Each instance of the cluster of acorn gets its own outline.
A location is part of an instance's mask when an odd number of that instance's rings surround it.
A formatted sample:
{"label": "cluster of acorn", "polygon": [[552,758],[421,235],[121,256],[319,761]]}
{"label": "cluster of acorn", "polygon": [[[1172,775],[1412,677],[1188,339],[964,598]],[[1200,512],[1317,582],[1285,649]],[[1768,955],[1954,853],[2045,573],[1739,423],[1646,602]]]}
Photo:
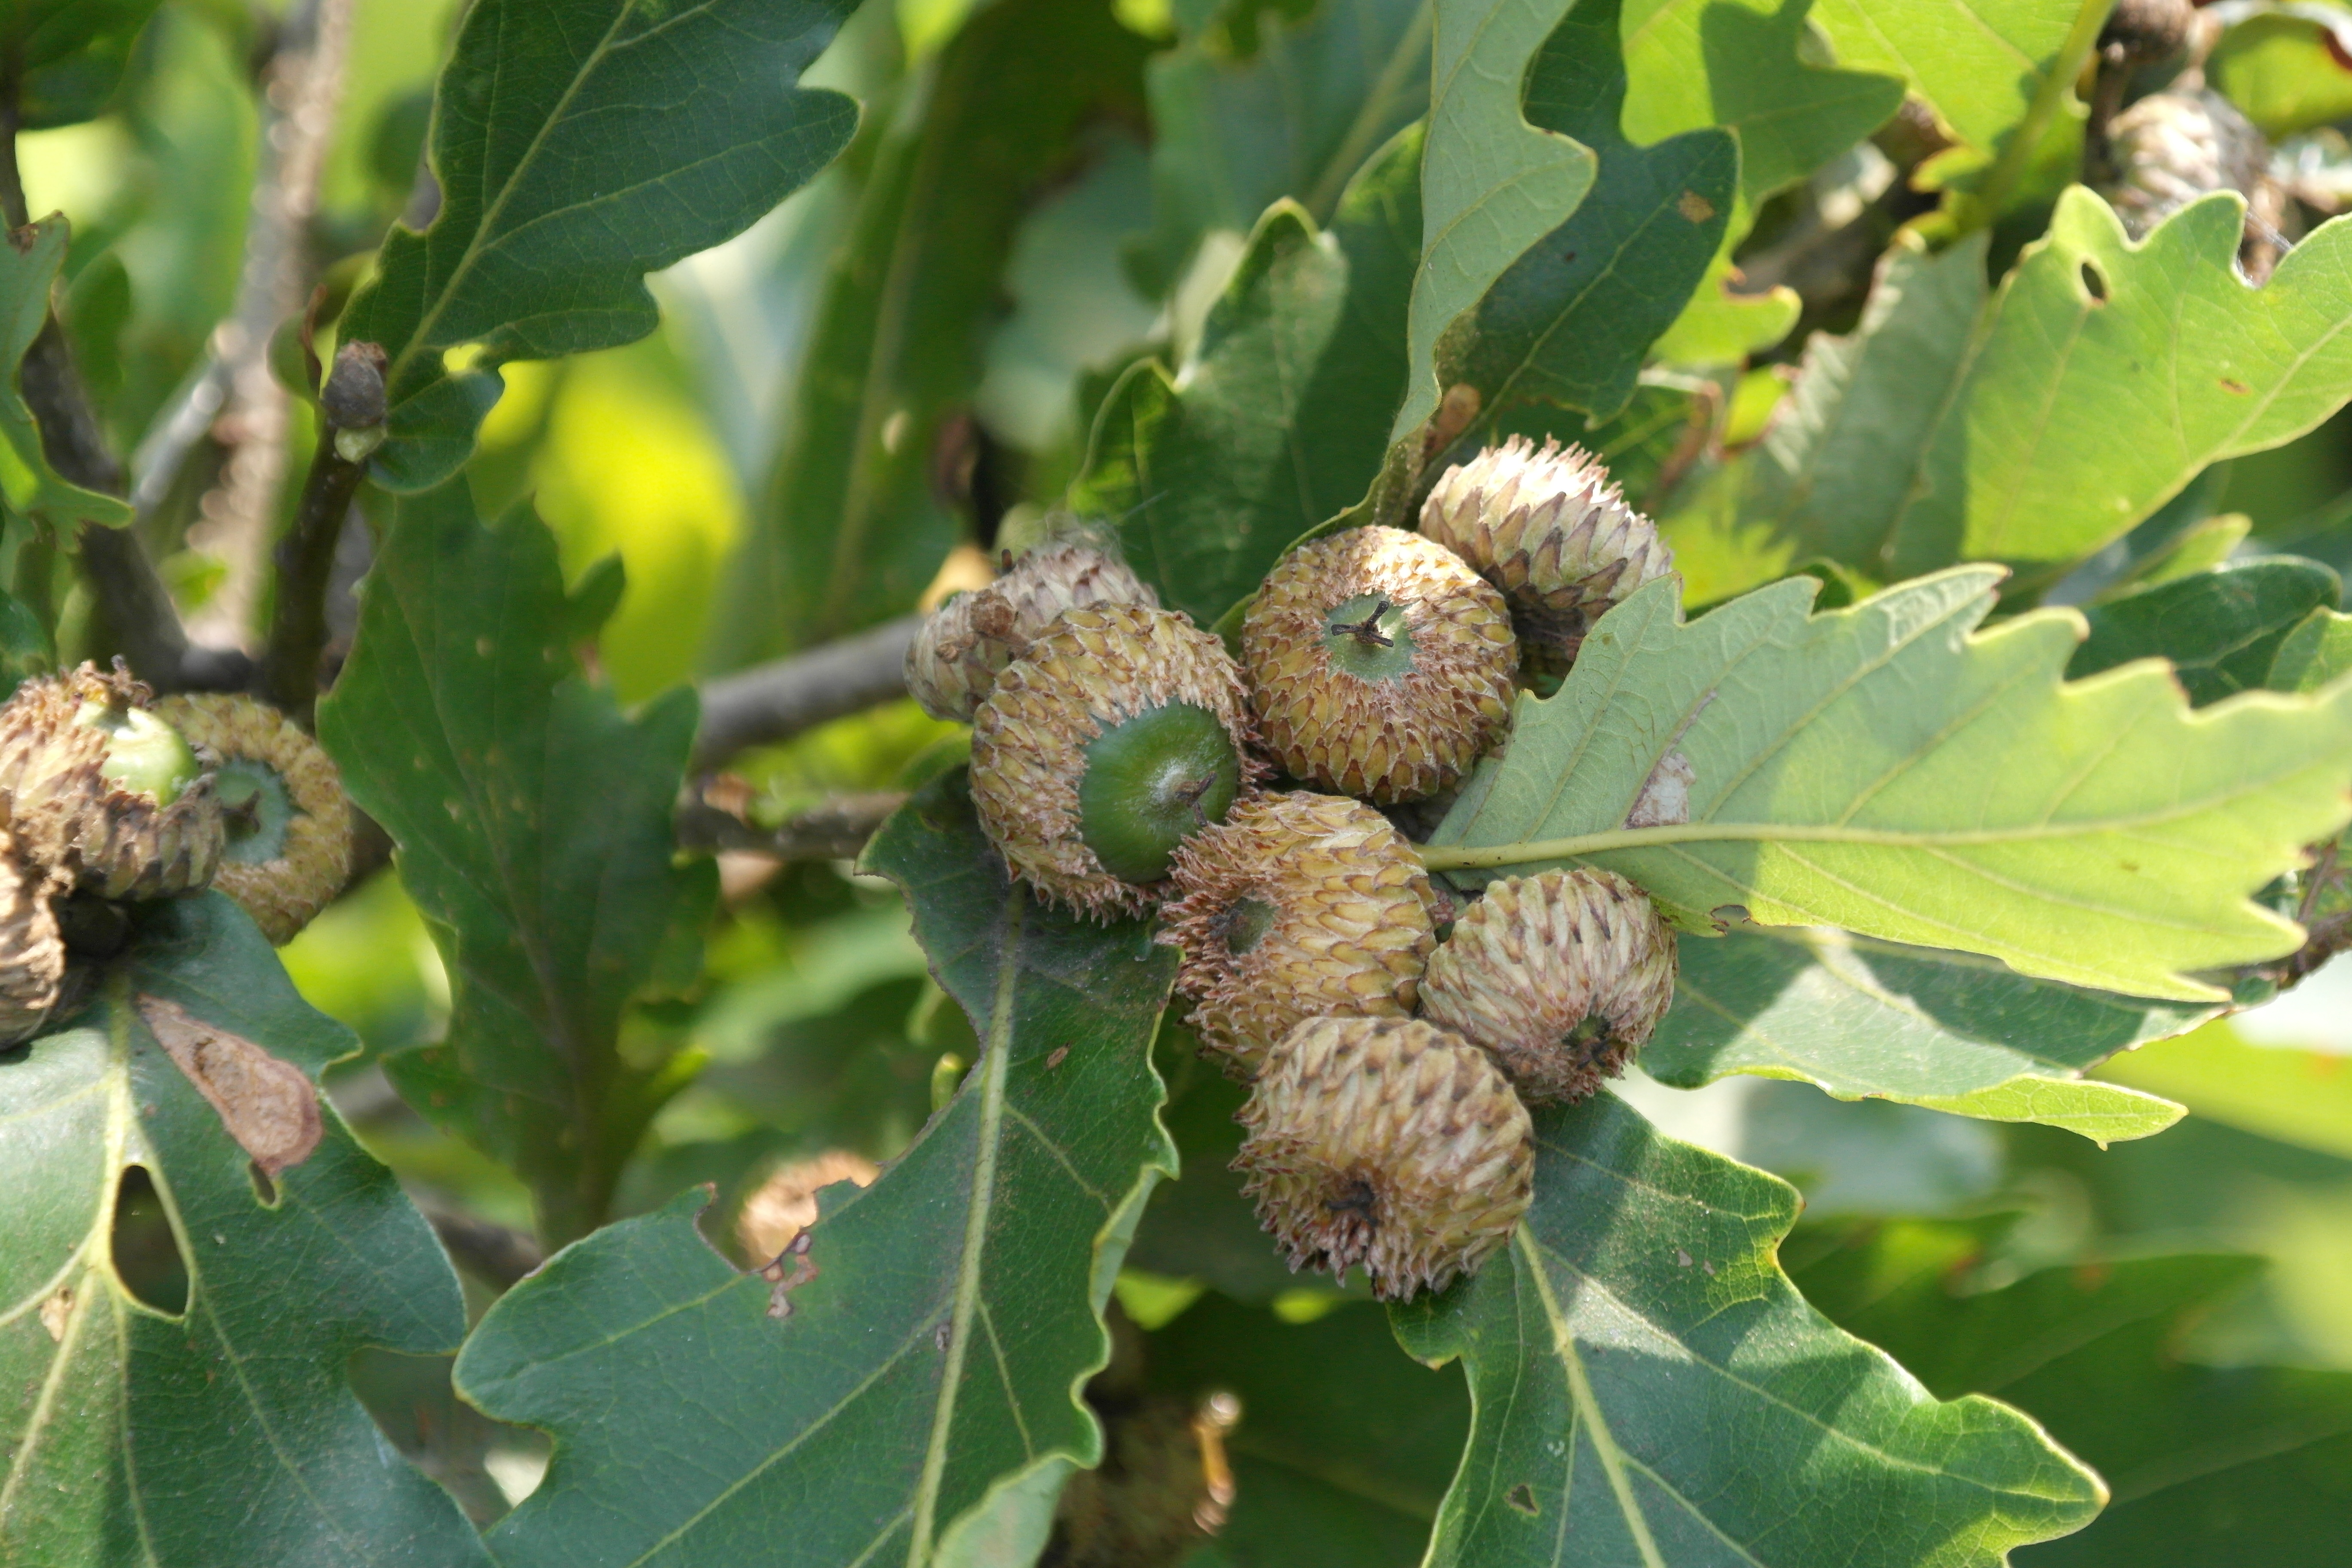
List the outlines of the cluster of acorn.
{"label": "cluster of acorn", "polygon": [[1364,1268],[1380,1296],[1399,1300],[1474,1270],[1509,1237],[1531,1200],[1534,1147],[1528,1105],[1580,1100],[1622,1068],[1672,1002],[1673,937],[1641,890],[1608,871],[1580,868],[1496,881],[1457,915],[1389,815],[1439,805],[1507,735],[1515,688],[1564,672],[1592,619],[1641,585],[1672,573],[1672,553],[1589,455],[1516,439],[1446,471],[1427,499],[1417,532],[1369,525],[1309,542],[1276,564],[1244,613],[1238,656],[1157,598],[1098,539],[1076,534],[1034,551],[989,587],[948,600],[928,621],[908,657],[908,687],[931,714],[972,722],[971,790],[982,823],[1014,874],[1043,897],[1099,920],[1157,909],[1203,1050],[1252,1085],[1238,1168],[1293,1268]]}
{"label": "cluster of acorn", "polygon": [[79,1001],[77,954],[102,955],[120,942],[126,905],[219,888],[242,905],[274,942],[289,942],[343,885],[352,848],[350,810],[334,766],[312,740],[274,709],[238,695],[175,695],[157,703],[149,689],[119,669],[109,674],[87,663],[75,671],[25,681],[0,712],[0,1048],[26,1041]]}

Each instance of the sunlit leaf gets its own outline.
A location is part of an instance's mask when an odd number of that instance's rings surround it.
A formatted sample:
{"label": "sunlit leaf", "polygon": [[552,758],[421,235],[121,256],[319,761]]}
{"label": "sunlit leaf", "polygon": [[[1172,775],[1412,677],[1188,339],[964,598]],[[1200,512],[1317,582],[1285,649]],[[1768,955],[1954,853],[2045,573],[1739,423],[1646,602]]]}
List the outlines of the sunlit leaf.
{"label": "sunlit leaf", "polygon": [[1904,79],[1976,164],[1987,163],[2002,152],[2041,93],[2065,90],[2068,82],[2051,79],[2068,59],[2067,44],[2086,7],[2063,0],[1965,0],[1948,5],[1918,5],[1900,0],[1816,0],[1811,18],[1826,33],[1842,64],[1888,72]]}
{"label": "sunlit leaf", "polygon": [[[0,1058],[0,1142],[12,1173],[0,1208],[0,1386],[7,1390],[0,1426],[0,1560],[32,1564],[308,1565],[344,1561],[432,1567],[488,1562],[471,1528],[451,1500],[392,1452],[345,1381],[350,1357],[364,1344],[425,1354],[450,1351],[465,1330],[457,1281],[422,1215],[315,1095],[317,1073],[359,1042],[299,999],[259,931],[222,894],[147,905],[131,944],[81,1018]],[[114,1237],[125,1171],[144,1170],[169,1215],[170,1232],[136,1274],[183,1298],[171,1316],[135,1295]],[[267,1174],[224,1121],[224,1109],[247,1133],[274,1103],[279,1114],[310,1108],[311,1146]],[[149,1017],[163,1017],[197,1077],[160,1043]]]}
{"label": "sunlit leaf", "polygon": [[2116,1059],[2102,1068],[2102,1076],[2139,1089],[2180,1100],[2195,1114],[2267,1138],[2352,1160],[2352,1069],[2340,1053],[2249,1044],[2226,1023],[2210,1026],[2156,1049]]}
{"label": "sunlit leaf", "polygon": [[[650,333],[659,318],[642,278],[740,232],[824,165],[849,140],[858,110],[845,96],[793,85],[837,29],[855,0],[694,0],[682,5],[630,0],[484,0],[469,8],[436,97],[432,148],[442,205],[425,232],[396,227],[338,327],[342,342],[373,341],[387,350],[391,437],[373,463],[377,478],[399,489],[421,489],[441,481],[470,455],[478,425],[499,393],[497,363],[614,347]],[[461,369],[446,356],[466,349]]]}
{"label": "sunlit leaf", "polygon": [[1466,1284],[1392,1311],[1400,1339],[1423,1359],[1462,1359],[1475,1410],[1470,1447],[1441,1512],[1427,1563],[1437,1565],[1701,1564],[2000,1564],[2010,1548],[2082,1527],[2102,1499],[2097,1482],[2015,1411],[1978,1396],[1940,1404],[1883,1352],[1847,1335],[1807,1303],[1780,1268],[1775,1251],[1797,1215],[1797,1194],[1778,1179],[1662,1135],[1608,1093],[1538,1115],[1535,1203],[1509,1247]]}
{"label": "sunlit leaf", "polygon": [[1068,1467],[1097,1459],[1101,1435],[1076,1391],[1108,1354],[1100,1312],[1144,1194],[1175,1158],[1155,1114],[1164,1094],[1149,1053],[1174,963],[1139,921],[1100,927],[1042,907],[1009,882],[981,831],[959,773],[921,791],[868,848],[868,866],[901,882],[941,982],[972,1016],[985,1048],[951,1103],[870,1188],[831,1190],[820,1221],[766,1270],[738,1275],[695,1232],[698,1193],[577,1243],[498,1303],[468,1341],[456,1374],[466,1396],[497,1417],[546,1427],[557,1439],[548,1479],[491,1536],[505,1565],[657,1560],[672,1564],[930,1563],[950,1554],[958,1521],[1015,1492],[1050,1491]]}
{"label": "sunlit leaf", "polygon": [[2266,136],[2277,138],[2340,120],[2352,113],[2352,66],[2346,63],[2345,45],[2352,37],[2352,16],[2336,5],[2263,5],[2240,16],[2221,36],[2205,64],[2209,80],[2247,115]]}
{"label": "sunlit leaf", "polygon": [[[2192,714],[2168,670],[2148,662],[2062,685],[2081,625],[2070,612],[2037,612],[1980,632],[2000,574],[1972,566],[1907,583],[1845,610],[1808,616],[1817,583],[1806,576],[1757,591],[1681,625],[1672,582],[1645,587],[1601,621],[1555,699],[1521,698],[1507,758],[1483,764],[1425,856],[1433,868],[1489,871],[1585,859],[1622,871],[1696,926],[1728,905],[1768,925],[1829,925],[1900,942],[1988,954],[2025,973],[2129,994],[2201,1002],[2222,994],[2189,973],[2279,955],[2300,943],[2300,931],[2248,898],[2344,821],[2352,761],[2352,688],[2315,700],[2257,693]],[[1664,785],[1686,777],[1686,804]],[[1638,805],[1653,826],[1627,826]]]}

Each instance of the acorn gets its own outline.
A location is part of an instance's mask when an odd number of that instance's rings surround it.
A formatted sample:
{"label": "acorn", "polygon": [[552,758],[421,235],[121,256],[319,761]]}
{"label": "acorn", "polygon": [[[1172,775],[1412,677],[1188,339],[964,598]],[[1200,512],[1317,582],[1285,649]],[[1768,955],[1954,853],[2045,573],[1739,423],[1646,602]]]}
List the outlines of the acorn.
{"label": "acorn", "polygon": [[1115,554],[1083,535],[1050,544],[1030,552],[989,587],[953,595],[927,619],[908,651],[905,668],[908,691],[934,719],[970,721],[999,673],[1065,610],[1108,603],[1159,607],[1158,596]]}
{"label": "acorn", "polygon": [[226,842],[212,883],[242,906],[274,944],[288,943],[341,891],[350,877],[353,846],[352,813],[335,764],[313,739],[274,707],[237,695],[203,694],[166,697],[156,711],[191,742],[217,759],[215,791],[222,804]]}
{"label": "acorn", "polygon": [[189,891],[207,884],[225,846],[225,826],[214,779],[180,732],[153,710],[151,690],[119,669],[105,675],[88,663],[70,673],[25,682],[0,714],[0,780],[22,854],[86,890],[111,900],[147,899]]}
{"label": "acorn", "polygon": [[2221,190],[2234,190],[2252,200],[2261,191],[2269,163],[2269,143],[2231,100],[2210,89],[2151,93],[2118,112],[2107,126],[2106,149],[2109,176],[2098,185],[2133,238],[2142,238],[2168,216],[2202,196]]}
{"label": "acorn", "polygon": [[1107,604],[1066,611],[1004,670],[974,717],[971,779],[980,820],[1015,873],[1043,896],[1098,920],[1139,912],[1150,904],[1185,837],[1223,818],[1237,795],[1265,771],[1247,752],[1251,729],[1238,671],[1217,638],[1197,629],[1184,614],[1139,605]]}
{"label": "acorn", "polygon": [[0,827],[0,1049],[18,1044],[37,1034],[60,1000],[68,955],[53,910],[46,875],[20,858],[15,841],[5,827]]}
{"label": "acorn", "polygon": [[1497,879],[1461,915],[1430,960],[1421,991],[1423,1016],[1492,1051],[1528,1103],[1580,1101],[1622,1072],[1673,1004],[1677,954],[1674,937],[1643,891],[1606,869],[1580,868]]}
{"label": "acorn", "polygon": [[1213,1401],[1200,1407],[1166,1394],[1147,1394],[1097,1409],[1104,1432],[1104,1458],[1097,1467],[1071,1473],[1057,1500],[1052,1533],[1038,1568],[1162,1568],[1181,1562],[1222,1524],[1234,1490],[1224,1454],[1221,1419]]}
{"label": "acorn", "polygon": [[1323,1017],[1302,1021],[1269,1053],[1251,1097],[1236,1118],[1248,1131],[1234,1168],[1249,1173],[1244,1191],[1256,1199],[1258,1217],[1284,1249],[1293,1270],[1311,1266],[1343,1279],[1349,1268],[1363,1266],[1379,1298],[1402,1300],[1424,1289],[1437,1290],[1475,1269],[1507,1241],[1531,1201],[1535,1148],[1529,1115],[1490,1056],[1429,1022],[1387,1018]]}
{"label": "acorn", "polygon": [[1502,596],[1455,556],[1434,542],[1401,530],[1372,525],[1307,543],[1276,566],[1250,605],[1242,627],[1242,656],[1265,743],[1293,777],[1383,805],[1419,799],[1452,787],[1507,727],[1517,650]]}
{"label": "acorn", "polygon": [[1410,843],[1378,812],[1349,798],[1303,793],[1259,795],[1235,806],[1224,823],[1201,830],[1177,851],[1172,879],[1177,897],[1163,908],[1160,942],[1179,947],[1183,955],[1176,988],[1197,1004],[1187,1021],[1227,1068],[1252,1077],[1268,1049],[1303,1018],[1318,1016],[1410,1016],[1419,978],[1434,942],[1432,885]]}
{"label": "acorn", "polygon": [[1673,573],[1675,558],[1652,521],[1628,504],[1603,465],[1581,448],[1547,441],[1539,450],[1522,436],[1446,469],[1423,504],[1419,531],[1454,552],[1501,591],[1509,606],[1528,671],[1556,677],[1566,673],[1592,622],[1639,587]]}

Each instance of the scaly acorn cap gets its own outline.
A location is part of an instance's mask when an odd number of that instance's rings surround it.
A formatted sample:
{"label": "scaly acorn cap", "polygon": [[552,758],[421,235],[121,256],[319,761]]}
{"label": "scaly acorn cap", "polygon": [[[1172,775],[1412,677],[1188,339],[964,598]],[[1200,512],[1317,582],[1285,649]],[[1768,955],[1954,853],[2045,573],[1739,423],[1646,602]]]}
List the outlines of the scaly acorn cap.
{"label": "scaly acorn cap", "polygon": [[1177,851],[1172,879],[1178,897],[1162,908],[1160,940],[1183,952],[1176,988],[1198,1004],[1187,1021],[1229,1071],[1253,1077],[1267,1050],[1303,1018],[1318,1016],[1409,1016],[1434,935],[1432,885],[1410,843],[1377,811],[1349,798],[1303,793],[1258,795],[1235,805],[1224,822],[1196,833]]}
{"label": "scaly acorn cap", "polygon": [[992,689],[997,675],[1065,610],[1106,603],[1159,607],[1158,595],[1114,554],[1083,537],[1050,544],[1030,552],[990,587],[953,595],[927,619],[908,651],[905,668],[909,694],[935,719],[970,721]]}
{"label": "scaly acorn cap", "polygon": [[1458,555],[1503,593],[1512,613],[1528,668],[1554,676],[1565,673],[1592,621],[1641,586],[1674,572],[1674,556],[1650,519],[1628,505],[1603,465],[1581,448],[1547,441],[1539,450],[1522,436],[1446,469],[1423,504],[1420,531]]}
{"label": "scaly acorn cap", "polygon": [[272,942],[281,945],[292,940],[341,889],[350,877],[353,836],[352,811],[335,764],[316,742],[275,708],[241,695],[201,694],[167,697],[156,710],[191,742],[218,759],[216,789],[226,816],[226,841],[212,882],[243,907]]}
{"label": "scaly acorn cap", "polygon": [[1286,771],[1301,780],[1384,805],[1418,799],[1452,787],[1507,727],[1517,652],[1507,611],[1499,595],[1457,557],[1434,542],[1396,529],[1371,525],[1311,542],[1278,563],[1249,605],[1242,630],[1243,660],[1265,743]]}
{"label": "scaly acorn cap", "polygon": [[14,838],[0,827],[0,1048],[15,1046],[37,1035],[60,1000],[67,954],[51,903],[45,873],[20,859]]}
{"label": "scaly acorn cap", "polygon": [[2141,238],[2170,215],[2200,197],[2226,188],[2252,199],[2269,165],[2270,147],[2262,133],[2228,99],[2210,89],[2150,93],[2117,114],[2107,127],[2107,156],[2115,176],[2099,186],[2133,239]]}
{"label": "scaly acorn cap", "polygon": [[1474,1271],[1507,1241],[1531,1201],[1535,1148],[1529,1115],[1491,1058],[1458,1037],[1423,1021],[1325,1016],[1300,1022],[1269,1054],[1249,1100],[1235,1117],[1248,1131],[1234,1168],[1249,1173],[1244,1191],[1256,1199],[1259,1220],[1282,1247],[1293,1269],[1312,1266],[1339,1277],[1360,1264],[1381,1300],[1402,1300]]}
{"label": "scaly acorn cap", "polygon": [[69,673],[26,681],[0,712],[0,781],[21,853],[60,880],[112,900],[148,899],[189,891],[207,884],[224,847],[225,828],[212,775],[176,730],[152,711],[151,689],[120,670],[107,674],[88,663]]}
{"label": "scaly acorn cap", "polygon": [[1151,903],[1179,844],[1192,831],[1223,819],[1234,798],[1265,771],[1246,751],[1252,732],[1238,671],[1216,637],[1197,629],[1184,614],[1138,605],[1105,604],[1066,611],[1005,669],[974,717],[971,780],[980,820],[1015,873],[1041,894],[1097,920],[1139,912]]}
{"label": "scaly acorn cap", "polygon": [[1540,1104],[1584,1100],[1622,1070],[1674,1002],[1676,968],[1675,940],[1643,891],[1606,869],[1577,868],[1496,880],[1461,916],[1427,966],[1421,992],[1423,1016],[1492,1051],[1527,1102]]}

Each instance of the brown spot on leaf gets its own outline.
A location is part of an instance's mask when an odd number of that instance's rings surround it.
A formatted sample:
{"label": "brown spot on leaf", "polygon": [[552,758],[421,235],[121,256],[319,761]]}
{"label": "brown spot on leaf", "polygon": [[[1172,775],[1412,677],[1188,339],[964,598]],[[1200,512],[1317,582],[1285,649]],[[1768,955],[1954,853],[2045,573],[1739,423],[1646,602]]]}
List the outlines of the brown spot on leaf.
{"label": "brown spot on leaf", "polygon": [[256,1043],[199,1020],[180,1005],[144,994],[136,999],[141,1016],[173,1061],[218,1113],[230,1134],[251,1155],[255,1165],[271,1177],[308,1158],[323,1131],[314,1086],[299,1067],[275,1057]]}
{"label": "brown spot on leaf", "polygon": [[1685,190],[1676,201],[1676,210],[1688,221],[1696,225],[1712,219],[1717,210],[1714,205],[1696,192]]}
{"label": "brown spot on leaf", "polygon": [[40,1321],[53,1342],[61,1342],[76,1300],[71,1287],[61,1287],[58,1291],[43,1301],[38,1313]]}
{"label": "brown spot on leaf", "polygon": [[1510,1507],[1531,1517],[1537,1516],[1540,1511],[1531,1487],[1528,1482],[1522,1482],[1511,1488],[1506,1495],[1506,1501]]}
{"label": "brown spot on leaf", "polygon": [[759,1270],[761,1276],[773,1286],[766,1312],[769,1317],[780,1321],[789,1317],[793,1310],[788,1297],[791,1291],[817,1279],[821,1271],[809,1255],[812,1240],[810,1232],[803,1229],[774,1259]]}
{"label": "brown spot on leaf", "polygon": [[1685,754],[1677,748],[1667,751],[1652,771],[1622,825],[1630,829],[1687,823],[1690,819],[1690,794],[1696,782],[1695,769]]}
{"label": "brown spot on leaf", "polygon": [[1069,1055],[1069,1047],[1064,1046],[1055,1048],[1046,1058],[1045,1065],[1048,1069],[1057,1068]]}
{"label": "brown spot on leaf", "polygon": [[2234,395],[2250,395],[2252,389],[2245,384],[2231,377],[2221,377],[2219,384],[2225,391]]}

